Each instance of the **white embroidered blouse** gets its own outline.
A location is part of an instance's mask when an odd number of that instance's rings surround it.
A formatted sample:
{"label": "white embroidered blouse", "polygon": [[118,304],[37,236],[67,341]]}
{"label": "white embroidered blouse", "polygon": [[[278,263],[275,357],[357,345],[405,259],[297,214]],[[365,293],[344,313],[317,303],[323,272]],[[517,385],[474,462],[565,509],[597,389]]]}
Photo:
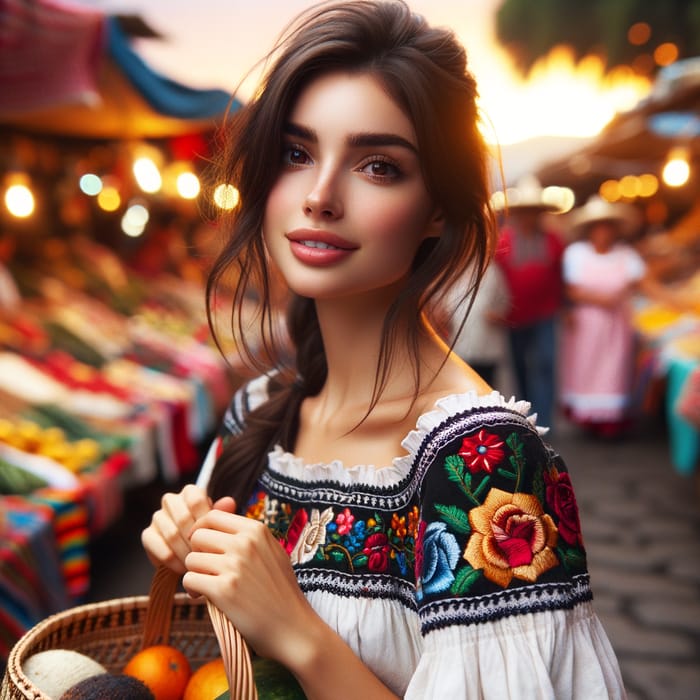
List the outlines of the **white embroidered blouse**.
{"label": "white embroidered blouse", "polygon": [[[316,611],[395,694],[413,700],[469,698],[575,700],[617,699],[626,697],[616,658],[593,608],[578,513],[569,475],[560,457],[541,439],[526,402],[508,401],[496,392],[484,397],[471,393],[447,396],[421,418],[402,444],[406,452],[387,467],[360,465],[347,467],[340,462],[308,465],[276,445],[244,512],[266,523],[289,553],[301,588]],[[267,377],[253,380],[236,393],[200,473],[197,483],[205,487],[226,437],[244,430],[246,414],[267,399]]]}

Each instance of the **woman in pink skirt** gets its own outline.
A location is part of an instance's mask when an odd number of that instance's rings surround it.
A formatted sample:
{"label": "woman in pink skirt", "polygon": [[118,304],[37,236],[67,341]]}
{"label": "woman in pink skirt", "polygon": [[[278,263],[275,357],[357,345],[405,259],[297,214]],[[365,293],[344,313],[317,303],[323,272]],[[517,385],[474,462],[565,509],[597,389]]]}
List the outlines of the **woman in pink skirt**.
{"label": "woman in pink skirt", "polygon": [[646,265],[636,250],[624,240],[625,235],[635,230],[639,220],[635,208],[621,203],[609,203],[598,197],[594,197],[572,214],[572,230],[577,240],[568,246],[563,256],[563,274],[570,311],[563,329],[561,363],[561,400],[564,413],[569,419],[599,435],[610,437],[618,436],[629,424],[630,396],[634,371],[635,336],[631,320],[631,297],[646,280]]}

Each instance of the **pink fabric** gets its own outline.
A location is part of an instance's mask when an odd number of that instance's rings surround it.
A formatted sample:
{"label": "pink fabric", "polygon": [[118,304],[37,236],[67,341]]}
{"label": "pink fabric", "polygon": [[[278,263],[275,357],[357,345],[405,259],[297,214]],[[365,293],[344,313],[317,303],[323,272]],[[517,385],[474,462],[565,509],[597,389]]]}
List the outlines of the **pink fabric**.
{"label": "pink fabric", "polygon": [[[578,422],[606,422],[623,420],[626,415],[634,374],[635,340],[628,299],[612,309],[590,304],[575,304],[563,328],[561,362],[561,389],[563,406],[572,419]],[[578,243],[576,249],[565,254],[565,270],[566,282],[586,290],[613,294],[624,290],[643,275],[643,265],[634,250],[620,246],[604,256],[596,254],[588,243]]]}
{"label": "pink fabric", "polygon": [[64,105],[97,100],[99,95],[97,82],[104,41],[104,13],[48,0],[1,0],[0,5],[0,116],[11,116]]}

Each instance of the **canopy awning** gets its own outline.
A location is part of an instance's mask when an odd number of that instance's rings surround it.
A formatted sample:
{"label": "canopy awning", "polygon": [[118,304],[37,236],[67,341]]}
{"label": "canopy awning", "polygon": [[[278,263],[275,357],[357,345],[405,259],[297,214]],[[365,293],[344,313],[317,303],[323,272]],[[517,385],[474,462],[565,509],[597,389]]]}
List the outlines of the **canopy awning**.
{"label": "canopy awning", "polygon": [[198,89],[186,86],[151,69],[133,49],[117,18],[44,0],[5,0],[0,13],[0,123],[26,131],[82,138],[112,139],[117,138],[160,138],[208,130],[216,126],[227,112],[240,106],[227,91],[216,89]]}

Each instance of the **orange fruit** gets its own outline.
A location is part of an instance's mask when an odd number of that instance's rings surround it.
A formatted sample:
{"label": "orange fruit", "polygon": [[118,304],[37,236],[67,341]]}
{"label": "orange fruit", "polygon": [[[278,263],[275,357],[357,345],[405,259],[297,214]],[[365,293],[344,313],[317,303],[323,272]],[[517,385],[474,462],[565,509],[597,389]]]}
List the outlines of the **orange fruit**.
{"label": "orange fruit", "polygon": [[218,658],[203,665],[193,673],[186,687],[183,700],[215,700],[229,688],[228,680],[222,658]]}
{"label": "orange fruit", "polygon": [[137,653],[131,658],[123,669],[123,673],[139,679],[147,685],[154,695],[156,700],[181,700],[188,682],[191,676],[191,669],[187,658],[180,650],[168,645],[155,645],[144,649]]}

